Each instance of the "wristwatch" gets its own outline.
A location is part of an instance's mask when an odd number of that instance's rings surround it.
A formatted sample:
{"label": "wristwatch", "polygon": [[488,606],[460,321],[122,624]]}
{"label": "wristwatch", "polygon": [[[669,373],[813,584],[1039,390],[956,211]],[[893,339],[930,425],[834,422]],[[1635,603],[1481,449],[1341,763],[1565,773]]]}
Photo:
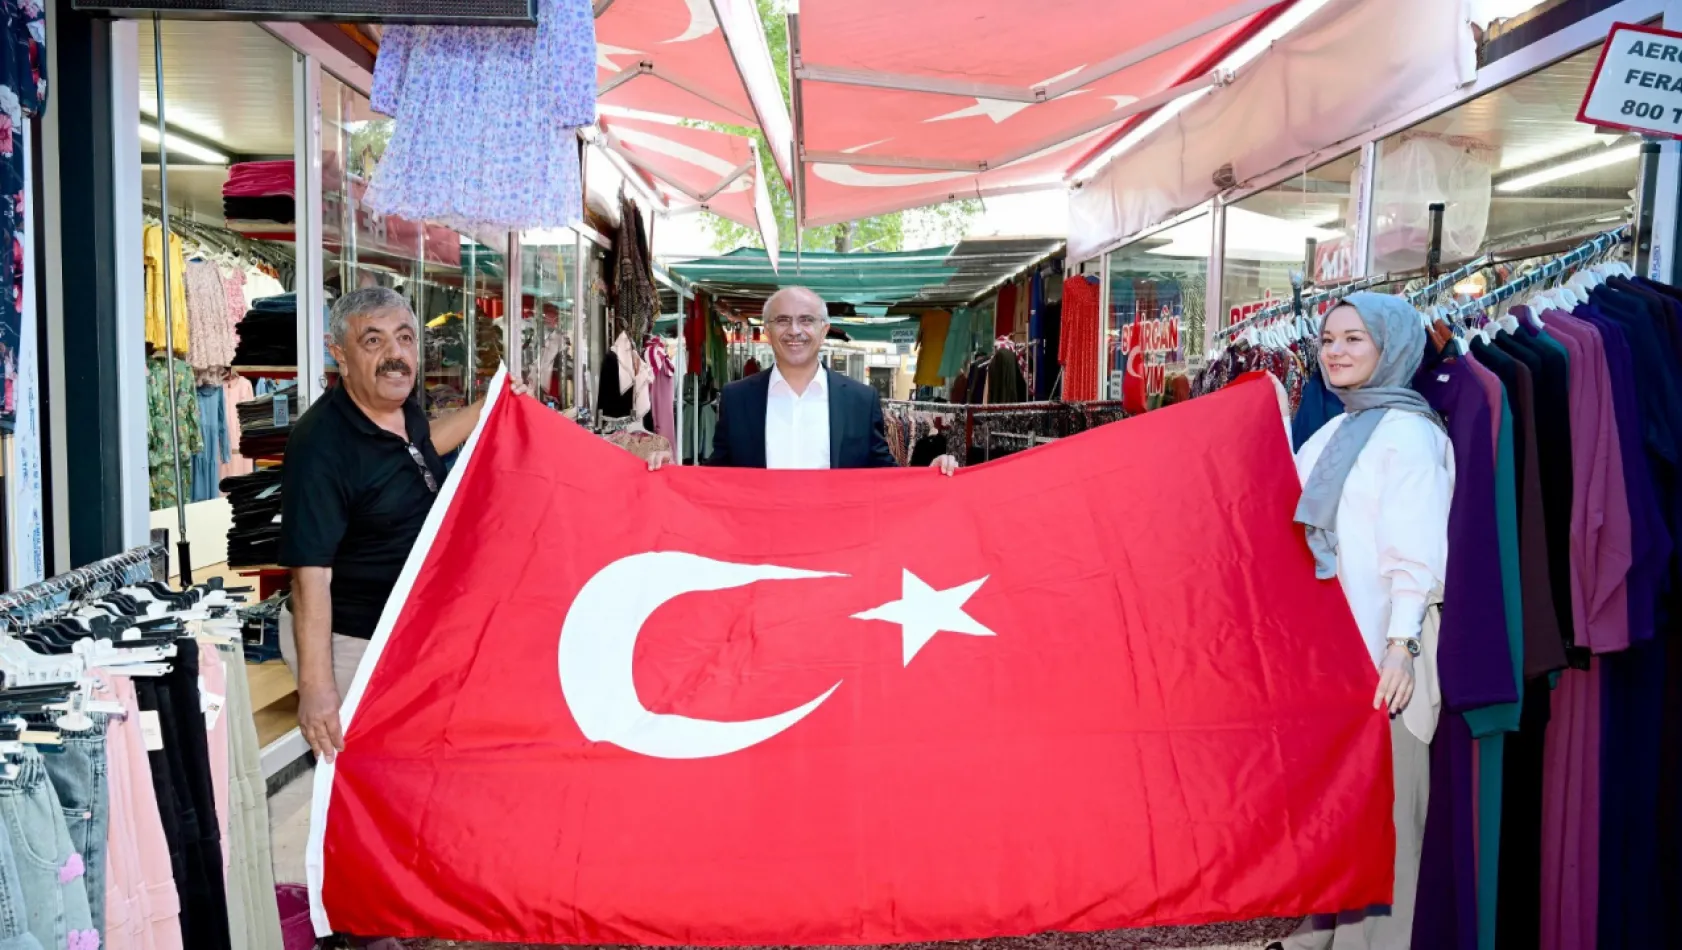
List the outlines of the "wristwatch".
{"label": "wristwatch", "polygon": [[1419,657],[1421,650],[1421,646],[1419,638],[1392,638],[1387,642],[1391,645],[1400,645],[1404,647],[1411,657]]}

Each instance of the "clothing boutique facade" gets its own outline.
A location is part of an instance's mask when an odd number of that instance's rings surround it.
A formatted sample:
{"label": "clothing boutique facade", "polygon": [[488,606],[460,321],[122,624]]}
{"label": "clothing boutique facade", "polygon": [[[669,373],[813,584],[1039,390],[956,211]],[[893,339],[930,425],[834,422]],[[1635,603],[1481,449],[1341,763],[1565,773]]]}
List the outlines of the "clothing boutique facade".
{"label": "clothing boutique facade", "polygon": [[[39,402],[39,427],[11,438],[7,473],[25,471],[39,459],[39,479],[6,479],[8,525],[36,525],[36,531],[8,530],[7,586],[17,586],[147,542],[156,528],[181,531],[175,501],[177,458],[195,569],[226,561],[229,515],[214,482],[255,462],[240,456],[236,402],[297,383],[291,413],[301,413],[330,383],[335,368],[323,342],[330,301],[349,289],[379,284],[403,292],[423,325],[419,395],[430,413],[446,412],[482,394],[500,362],[532,376],[544,397],[563,411],[588,400],[585,367],[606,352],[607,260],[624,190],[648,213],[647,192],[594,144],[582,142],[587,215],[580,226],[543,232],[468,234],[442,224],[391,219],[368,210],[361,195],[391,135],[392,121],[370,108],[374,44],[335,24],[204,19],[113,19],[77,11],[66,1],[47,5],[49,108],[28,129],[32,170],[25,292],[35,335],[35,379],[19,378]],[[265,321],[240,333],[233,352],[203,357],[198,346],[208,327],[262,299]],[[213,277],[225,288],[227,303],[206,311],[204,290]],[[167,321],[158,277],[168,269],[175,308]],[[224,412],[231,435],[218,446],[210,418]],[[553,363],[540,377],[520,370],[545,357]],[[160,234],[166,213],[174,240],[166,251]],[[229,387],[219,410],[210,385]]]}
{"label": "clothing boutique facade", "polygon": [[[1635,221],[1640,206],[1652,210],[1651,227],[1640,231],[1650,250],[1649,275],[1671,280],[1675,258],[1679,163],[1677,142],[1661,143],[1656,159],[1643,164],[1641,136],[1584,126],[1575,118],[1612,22],[1662,23],[1666,5],[1662,0],[1549,3],[1490,29],[1477,44],[1477,69],[1451,95],[1345,132],[1334,144],[1296,158],[1125,236],[1071,239],[1081,272],[1098,277],[1105,313],[1100,355],[1102,398],[1120,398],[1128,325],[1144,319],[1169,317],[1179,322],[1182,359],[1195,364],[1228,327],[1267,307],[1292,300],[1293,278],[1314,290],[1377,274],[1424,274],[1430,242],[1429,205],[1445,204],[1439,259],[1445,271],[1485,254],[1519,262],[1528,254],[1556,253],[1583,239]],[[1085,187],[1105,187],[1101,175]]]}

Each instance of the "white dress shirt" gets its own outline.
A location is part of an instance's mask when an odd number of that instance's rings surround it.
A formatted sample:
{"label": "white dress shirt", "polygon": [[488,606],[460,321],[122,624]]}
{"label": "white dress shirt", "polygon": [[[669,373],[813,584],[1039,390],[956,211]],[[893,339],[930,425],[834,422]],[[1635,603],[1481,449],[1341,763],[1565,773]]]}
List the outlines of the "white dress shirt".
{"label": "white dress shirt", "polygon": [[[1436,664],[1439,611],[1429,609],[1442,603],[1448,548],[1447,530],[1454,485],[1454,460],[1449,440],[1441,428],[1418,414],[1388,411],[1360,453],[1343,488],[1335,528],[1338,539],[1338,578],[1374,664],[1381,660],[1391,638],[1421,640],[1421,655],[1414,660],[1415,694],[1401,717],[1408,730],[1426,744],[1432,740],[1441,703]],[[1347,417],[1337,416],[1314,434],[1295,455],[1299,478],[1305,481],[1330,439]]]}
{"label": "white dress shirt", "polygon": [[817,470],[830,468],[830,427],[827,370],[821,367],[803,394],[796,394],[778,368],[772,368],[767,403],[765,425],[766,462],[769,469],[798,469]]}

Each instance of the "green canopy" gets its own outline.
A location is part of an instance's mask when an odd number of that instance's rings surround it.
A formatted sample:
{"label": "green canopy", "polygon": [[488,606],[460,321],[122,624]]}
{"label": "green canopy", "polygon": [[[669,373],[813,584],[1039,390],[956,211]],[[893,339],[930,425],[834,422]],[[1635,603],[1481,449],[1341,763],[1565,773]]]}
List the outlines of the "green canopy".
{"label": "green canopy", "polygon": [[1040,260],[1060,251],[1064,241],[1054,238],[969,239],[957,245],[912,251],[851,253],[805,252],[798,257],[782,254],[780,272],[773,269],[763,249],[742,248],[725,255],[670,263],[671,272],[711,293],[739,312],[756,314],[765,299],[782,286],[806,286],[828,302],[853,304],[858,313],[892,312],[886,308],[946,308],[967,305]]}

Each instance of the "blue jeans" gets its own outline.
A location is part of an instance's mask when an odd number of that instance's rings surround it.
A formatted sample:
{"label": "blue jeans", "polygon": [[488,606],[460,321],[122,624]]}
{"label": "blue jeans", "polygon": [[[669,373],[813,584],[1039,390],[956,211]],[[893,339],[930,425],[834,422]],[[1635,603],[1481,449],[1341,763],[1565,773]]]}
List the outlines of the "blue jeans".
{"label": "blue jeans", "polygon": [[105,746],[108,716],[93,715],[94,726],[85,732],[62,732],[64,752],[43,757],[46,771],[62,806],[73,849],[82,856],[85,866],[84,883],[88,898],[92,927],[103,936],[105,932],[105,893],[109,818],[108,769]]}
{"label": "blue jeans", "polygon": [[48,777],[40,753],[28,751],[15,779],[0,781],[0,816],[11,844],[30,933],[45,947],[87,950],[99,944],[98,932],[93,930],[84,877],[86,866],[80,854],[73,849],[68,828],[58,797]]}
{"label": "blue jeans", "polygon": [[0,834],[0,950],[45,950],[40,942],[30,931],[18,870],[8,834]]}

